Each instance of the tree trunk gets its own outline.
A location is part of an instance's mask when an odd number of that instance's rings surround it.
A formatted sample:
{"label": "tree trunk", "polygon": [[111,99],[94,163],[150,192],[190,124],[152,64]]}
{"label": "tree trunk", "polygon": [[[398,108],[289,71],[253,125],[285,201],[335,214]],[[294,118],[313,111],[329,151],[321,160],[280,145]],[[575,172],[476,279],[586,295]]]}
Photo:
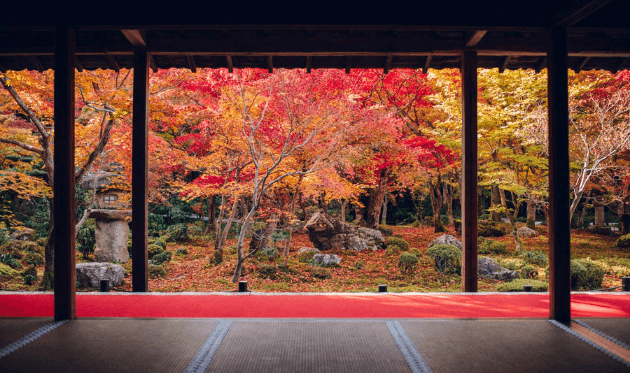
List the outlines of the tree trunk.
{"label": "tree trunk", "polygon": [[362,225],[364,221],[363,210],[359,205],[354,205],[355,213],[355,224],[360,225]]}
{"label": "tree trunk", "polygon": [[209,214],[209,219],[208,223],[211,225],[213,225],[216,219],[216,205],[215,196],[212,196],[209,201],[209,205],[208,207],[209,211],[208,216]]}
{"label": "tree trunk", "polygon": [[535,229],[536,210],[536,206],[532,199],[529,199],[527,203],[527,215],[526,226],[531,229]]}
{"label": "tree trunk", "polygon": [[587,207],[587,203],[583,204],[583,207],[579,216],[578,219],[577,225],[578,229],[582,227],[583,227],[586,214],[588,208]]}
{"label": "tree trunk", "polygon": [[569,223],[573,222],[572,221],[573,216],[582,198],[583,193],[582,192],[578,192],[575,196],[571,203],[570,210]]}
{"label": "tree trunk", "polygon": [[443,197],[440,191],[441,178],[442,177],[438,176],[438,180],[434,185],[432,181],[429,181],[429,188],[432,208],[433,212],[434,228],[434,233],[446,232],[442,224],[440,216],[440,210],[443,203]]}
{"label": "tree trunk", "polygon": [[[218,233],[215,239],[215,249],[214,254],[213,263],[218,264],[223,261],[223,250],[228,234],[238,210],[239,200],[240,202],[240,197],[234,196],[235,200],[234,200],[230,214],[228,218],[228,221],[222,231],[220,229],[216,232]],[[221,227],[221,221],[218,221],[218,226]]]}
{"label": "tree trunk", "polygon": [[346,222],[346,208],[348,201],[344,199],[342,199],[341,204],[341,220],[342,222]]}
{"label": "tree trunk", "polygon": [[[501,192],[500,192],[498,184],[492,184],[491,189],[491,207],[493,208],[497,208],[502,205],[502,199]],[[499,212],[493,211],[491,214],[491,220],[497,222],[501,221],[501,215]]]}
{"label": "tree trunk", "polygon": [[367,209],[367,214],[366,219],[367,227],[374,229],[378,229],[380,214],[381,216],[381,210],[385,196],[387,192],[387,182],[389,178],[389,170],[383,169],[380,173],[378,183],[372,190],[370,194],[370,198],[369,203]]}
{"label": "tree trunk", "polygon": [[445,193],[444,194],[444,203],[446,204],[447,212],[449,223],[449,225],[454,225],[453,206],[453,198],[454,192],[453,187],[447,184],[445,184],[443,189]]}
{"label": "tree trunk", "polygon": [[381,217],[381,224],[383,225],[387,225],[387,204],[388,206],[387,192],[383,200],[382,210]]}

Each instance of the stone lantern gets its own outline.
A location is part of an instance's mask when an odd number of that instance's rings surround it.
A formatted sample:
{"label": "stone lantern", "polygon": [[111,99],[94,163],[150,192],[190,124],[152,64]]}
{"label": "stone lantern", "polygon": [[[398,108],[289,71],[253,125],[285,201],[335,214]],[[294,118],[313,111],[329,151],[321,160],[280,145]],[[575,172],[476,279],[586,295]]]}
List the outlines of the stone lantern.
{"label": "stone lantern", "polygon": [[96,220],[95,237],[96,241],[95,254],[96,261],[103,262],[126,263],[129,259],[127,244],[129,233],[128,221],[131,217],[131,210],[125,209],[128,205],[130,195],[128,185],[124,183],[122,173],[125,169],[117,163],[110,163],[105,170],[86,175],[80,185],[81,189],[94,190],[96,208],[91,211],[89,217]]}

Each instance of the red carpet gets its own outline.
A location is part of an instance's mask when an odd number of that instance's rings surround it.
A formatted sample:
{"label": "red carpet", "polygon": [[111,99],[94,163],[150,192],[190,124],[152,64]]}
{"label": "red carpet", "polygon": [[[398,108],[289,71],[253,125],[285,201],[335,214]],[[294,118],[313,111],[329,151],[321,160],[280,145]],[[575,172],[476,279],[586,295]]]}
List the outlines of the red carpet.
{"label": "red carpet", "polygon": [[[545,294],[486,294],[476,295],[448,294],[405,295],[387,294],[361,295],[344,294],[334,295],[260,295],[238,294],[233,295],[201,294],[129,294],[111,293],[107,294],[77,294],[77,317],[147,317],[254,318],[545,318],[549,316],[549,296]],[[572,294],[572,317],[630,317],[630,294]],[[0,294],[0,317],[53,317],[53,294]]]}

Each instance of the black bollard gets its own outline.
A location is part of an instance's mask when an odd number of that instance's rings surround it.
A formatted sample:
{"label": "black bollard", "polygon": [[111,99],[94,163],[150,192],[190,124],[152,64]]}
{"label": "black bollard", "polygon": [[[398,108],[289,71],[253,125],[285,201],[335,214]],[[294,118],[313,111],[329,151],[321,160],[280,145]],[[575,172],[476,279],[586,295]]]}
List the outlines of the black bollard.
{"label": "black bollard", "polygon": [[630,292],[630,277],[623,277],[622,280],[622,291],[629,292]]}
{"label": "black bollard", "polygon": [[109,290],[109,280],[107,279],[101,279],[100,282],[100,292],[108,292]]}
{"label": "black bollard", "polygon": [[380,284],[382,285],[378,285],[378,289],[379,293],[386,292],[388,292],[387,287],[387,285],[385,284]]}
{"label": "black bollard", "polygon": [[531,285],[523,285],[524,292],[532,292],[533,288],[533,286]]}
{"label": "black bollard", "polygon": [[247,287],[247,281],[239,281],[238,293],[239,292],[248,292]]}

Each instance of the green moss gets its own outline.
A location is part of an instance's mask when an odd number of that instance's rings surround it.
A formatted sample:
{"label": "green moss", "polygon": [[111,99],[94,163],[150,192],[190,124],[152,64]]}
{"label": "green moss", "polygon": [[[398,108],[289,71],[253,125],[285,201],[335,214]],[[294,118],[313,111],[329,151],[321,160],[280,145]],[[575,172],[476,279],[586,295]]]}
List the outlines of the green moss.
{"label": "green moss", "polygon": [[181,248],[176,250],[176,255],[185,256],[189,255],[188,254],[188,249],[181,249]]}
{"label": "green moss", "polygon": [[267,279],[275,280],[277,277],[278,268],[276,265],[270,264],[264,264],[260,266],[259,266],[257,270],[259,277]]}
{"label": "green moss", "polygon": [[13,269],[7,265],[2,263],[0,263],[0,279],[5,280],[10,280],[18,278],[20,274],[19,272]]}
{"label": "green moss", "polygon": [[418,261],[418,257],[414,254],[409,252],[405,252],[400,255],[399,259],[398,264],[400,271],[404,274],[409,274],[415,271]]}
{"label": "green moss", "polygon": [[497,287],[497,291],[502,292],[524,292],[523,285],[532,285],[532,292],[543,292],[548,291],[548,283],[542,281],[527,279],[516,279],[502,284]]}
{"label": "green moss", "polygon": [[308,263],[312,262],[313,258],[316,253],[315,251],[304,251],[298,255],[298,262],[303,263]]}
{"label": "green moss", "polygon": [[170,252],[164,252],[153,256],[152,260],[153,264],[158,265],[159,265],[170,262],[171,261],[172,253]]}
{"label": "green moss", "polygon": [[312,272],[312,276],[315,278],[322,279],[327,279],[331,277],[332,277],[332,275],[331,271],[327,268],[317,267],[318,268],[314,268]]}
{"label": "green moss", "polygon": [[23,279],[25,285],[31,285],[37,282],[39,279],[36,268],[32,266],[22,272],[21,275]]}
{"label": "green moss", "polygon": [[165,251],[166,250],[162,247],[158,245],[152,244],[151,243],[148,247],[148,258],[151,259],[156,256],[164,253]]}
{"label": "green moss", "polygon": [[617,247],[622,248],[630,248],[630,234],[629,234],[622,236],[617,240],[616,245]]}
{"label": "green moss", "polygon": [[479,244],[478,251],[479,254],[503,254],[507,253],[507,244],[489,239],[485,239]]}
{"label": "green moss", "polygon": [[392,229],[385,225],[380,225],[378,229],[384,236],[390,236],[393,234],[393,230]]}
{"label": "green moss", "polygon": [[435,267],[439,272],[446,273],[461,273],[461,251],[456,246],[447,244],[439,244],[431,247],[427,250],[426,254],[434,259]]}
{"label": "green moss", "polygon": [[522,254],[523,259],[528,263],[534,265],[545,266],[548,262],[548,255],[542,252],[543,251],[535,250],[537,251],[532,251],[526,252]]}
{"label": "green moss", "polygon": [[510,270],[518,271],[521,268],[526,264],[524,260],[517,258],[505,258],[507,259],[500,260],[499,263],[501,266]]}
{"label": "green moss", "polygon": [[29,252],[24,256],[24,260],[27,264],[36,266],[39,265],[43,265],[44,263],[44,256],[38,253]]}
{"label": "green moss", "polygon": [[500,223],[492,221],[480,221],[479,224],[478,235],[485,237],[499,237],[504,236],[507,232],[506,227]]}
{"label": "green moss", "polygon": [[525,279],[532,279],[537,277],[538,273],[538,272],[535,267],[534,267],[530,265],[525,265],[519,269],[519,272],[520,278]]}
{"label": "green moss", "polygon": [[392,245],[398,246],[400,251],[404,252],[409,250],[409,245],[407,241],[402,238],[396,237],[388,237],[386,243],[388,247]]}
{"label": "green moss", "polygon": [[166,270],[163,265],[155,265],[149,264],[148,272],[149,274],[149,278],[156,279],[154,278],[163,277],[166,275]]}

